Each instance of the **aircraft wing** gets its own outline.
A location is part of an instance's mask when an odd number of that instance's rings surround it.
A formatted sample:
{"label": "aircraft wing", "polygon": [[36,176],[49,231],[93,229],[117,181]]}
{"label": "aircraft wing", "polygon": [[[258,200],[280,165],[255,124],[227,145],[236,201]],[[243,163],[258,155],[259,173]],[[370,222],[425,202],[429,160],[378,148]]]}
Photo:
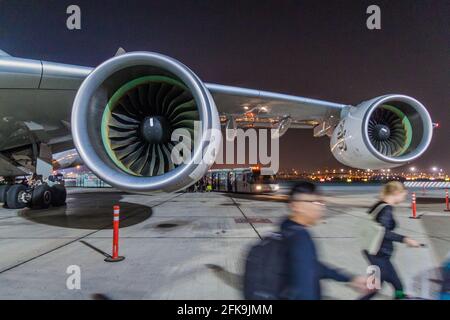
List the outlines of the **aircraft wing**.
{"label": "aircraft wing", "polygon": [[[84,79],[89,75],[93,68],[12,57],[1,51],[0,56],[0,117],[3,121],[0,130],[0,151],[17,147],[29,143],[30,130],[37,140],[46,140],[51,143],[61,143],[61,135],[70,135],[70,116],[73,100],[78,89]],[[223,123],[229,116],[236,120],[237,127],[271,127],[282,119],[289,118],[291,121],[290,128],[311,128],[329,118],[339,118],[340,112],[346,105],[284,94],[216,84],[205,84],[213,96]]]}
{"label": "aircraft wing", "polygon": [[271,127],[275,124],[283,119],[290,118],[290,128],[312,128],[319,124],[334,118],[339,120],[341,111],[348,105],[301,97],[271,92],[216,84],[206,84],[206,86],[213,96],[220,115],[221,114],[227,117],[232,116],[236,121],[238,127]]}
{"label": "aircraft wing", "polygon": [[[70,120],[73,102],[78,89],[86,77],[92,72],[94,68],[36,60],[16,58],[0,50],[0,153],[4,156],[3,163],[0,167],[0,176],[10,170],[5,168],[20,164],[29,168],[31,159],[36,156],[32,148],[34,144],[44,143],[50,146],[53,152],[59,152],[73,148]],[[339,119],[341,111],[346,105],[277,93],[223,85],[206,83],[205,85],[213,97],[220,116],[221,124],[233,123],[234,128],[260,127],[271,128],[283,125],[287,128],[329,128],[326,124],[329,119]],[[318,135],[326,134],[323,129]],[[6,159],[11,159],[10,163],[6,164]]]}

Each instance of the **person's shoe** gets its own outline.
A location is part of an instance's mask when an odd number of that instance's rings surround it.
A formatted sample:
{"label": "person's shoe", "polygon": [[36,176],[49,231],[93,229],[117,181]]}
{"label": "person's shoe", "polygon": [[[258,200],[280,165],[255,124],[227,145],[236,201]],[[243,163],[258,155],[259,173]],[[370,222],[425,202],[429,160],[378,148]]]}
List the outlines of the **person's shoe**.
{"label": "person's shoe", "polygon": [[394,295],[394,299],[398,300],[401,299],[408,299],[409,297],[409,296],[405,294],[403,290],[396,290]]}

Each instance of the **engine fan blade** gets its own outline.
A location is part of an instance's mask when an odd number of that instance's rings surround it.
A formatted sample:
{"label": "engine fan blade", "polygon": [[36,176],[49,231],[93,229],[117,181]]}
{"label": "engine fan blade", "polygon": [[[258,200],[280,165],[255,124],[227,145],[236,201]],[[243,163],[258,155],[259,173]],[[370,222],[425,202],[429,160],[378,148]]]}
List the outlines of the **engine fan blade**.
{"label": "engine fan blade", "polygon": [[159,144],[158,144],[154,146],[156,146],[157,157],[158,163],[157,168],[156,175],[160,175],[164,174],[164,157]]}
{"label": "engine fan blade", "polygon": [[125,156],[121,158],[120,159],[122,163],[126,168],[130,169],[131,165],[135,163],[139,158],[139,157],[143,150],[144,146],[145,145],[141,142],[137,143],[133,150],[130,152]]}
{"label": "engine fan blade", "polygon": [[166,172],[171,170],[175,167],[171,159],[171,149],[168,148],[168,145],[163,144],[161,145],[165,160],[165,165],[166,163],[165,170]]}
{"label": "engine fan blade", "polygon": [[127,124],[136,124],[137,126],[139,125],[139,121],[134,118],[128,116],[122,113],[117,112],[113,112],[112,115],[116,120],[122,123]]}
{"label": "engine fan blade", "polygon": [[[174,109],[175,109],[188,102],[192,100],[193,101],[191,94],[185,91],[182,91],[184,92],[172,100],[167,108],[166,114],[169,119],[174,111]],[[192,104],[195,108],[195,100],[194,103]]]}
{"label": "engine fan blade", "polygon": [[156,113],[158,115],[162,115],[164,114],[163,103],[165,97],[168,92],[172,87],[170,85],[163,83],[160,88],[157,95],[156,100],[156,104],[157,108],[155,109],[157,110]]}
{"label": "engine fan blade", "polygon": [[142,171],[146,163],[146,161],[148,157],[150,145],[149,144],[145,144],[142,148],[137,160],[131,165],[130,164],[130,169],[134,172],[142,174]]}
{"label": "engine fan blade", "polygon": [[146,163],[144,167],[141,172],[143,176],[153,176],[153,172],[156,160],[155,147],[155,145],[150,145],[149,147],[149,151],[148,156],[146,160]]}

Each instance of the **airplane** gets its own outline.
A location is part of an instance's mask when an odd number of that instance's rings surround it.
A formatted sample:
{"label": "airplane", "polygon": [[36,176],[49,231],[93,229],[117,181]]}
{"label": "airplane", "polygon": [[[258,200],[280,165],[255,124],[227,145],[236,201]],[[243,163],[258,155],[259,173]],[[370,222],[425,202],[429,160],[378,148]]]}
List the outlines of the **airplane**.
{"label": "airplane", "polygon": [[[412,97],[401,94],[386,94],[352,105],[277,93],[203,82],[192,70],[182,63],[168,56],[153,52],[129,52],[119,49],[117,54],[95,68],[13,57],[0,49],[0,174],[7,183],[0,186],[0,201],[10,208],[45,208],[64,204],[66,195],[65,187],[52,180],[52,154],[75,148],[85,165],[102,180],[116,188],[128,192],[143,193],[159,191],[170,192],[186,188],[204,176],[211,164],[200,161],[205,154],[212,155],[220,142],[213,132],[224,127],[231,130],[239,128],[272,128],[278,130],[280,136],[290,128],[312,129],[315,137],[330,136],[330,150],[337,160],[348,166],[365,169],[391,168],[405,164],[416,159],[426,151],[433,136],[433,123],[425,106]],[[198,138],[201,148],[193,149],[189,162],[178,165],[173,163],[170,152],[178,144],[168,138],[173,130],[185,128],[189,135],[199,120],[203,130]],[[31,185],[15,184],[15,177],[34,173]]]}

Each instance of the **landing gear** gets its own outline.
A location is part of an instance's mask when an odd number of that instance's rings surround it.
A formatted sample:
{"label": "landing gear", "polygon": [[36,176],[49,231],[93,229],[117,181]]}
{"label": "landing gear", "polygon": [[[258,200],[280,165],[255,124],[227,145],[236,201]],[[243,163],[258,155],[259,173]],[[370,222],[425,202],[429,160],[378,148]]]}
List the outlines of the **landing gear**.
{"label": "landing gear", "polygon": [[3,202],[5,208],[15,209],[19,209],[27,207],[34,209],[46,209],[52,206],[57,207],[65,205],[67,195],[66,188],[61,184],[53,184],[51,187],[46,183],[45,183],[39,181],[29,186],[22,184],[4,185],[0,185],[0,203]]}
{"label": "landing gear", "polygon": [[[19,180],[20,176],[12,176],[3,177],[5,184],[0,185],[0,203],[3,203],[5,208],[18,209],[26,207],[40,209],[46,209],[52,206],[56,207],[65,205],[67,195],[62,175],[53,175],[51,146],[39,141],[35,135],[40,129],[36,129],[36,126],[27,126],[30,132],[30,137],[32,145],[31,149],[23,153],[17,153],[27,160],[21,163],[17,162],[26,169],[20,183]],[[14,158],[14,154],[12,154],[10,159]],[[33,172],[32,176],[30,177],[31,172]]]}

